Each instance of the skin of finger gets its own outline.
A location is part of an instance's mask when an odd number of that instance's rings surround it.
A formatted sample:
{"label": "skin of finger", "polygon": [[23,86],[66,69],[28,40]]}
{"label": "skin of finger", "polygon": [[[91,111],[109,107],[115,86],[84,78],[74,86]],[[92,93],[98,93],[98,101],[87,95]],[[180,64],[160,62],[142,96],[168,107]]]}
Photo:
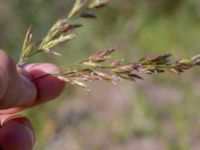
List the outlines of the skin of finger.
{"label": "skin of finger", "polygon": [[[65,82],[61,81],[61,80],[54,76],[49,76],[47,77],[33,81],[36,86],[37,90],[37,93],[38,91],[36,101],[34,105],[38,105],[39,104],[44,103],[57,97],[61,94],[64,89],[65,85]],[[40,64],[39,63],[37,64],[31,64],[26,66],[25,70],[31,75],[32,79],[35,79],[45,74],[50,73],[56,73],[60,72],[59,68],[56,65],[48,63],[44,63]]]}
{"label": "skin of finger", "polygon": [[[45,78],[34,81],[34,83],[37,89],[37,98],[31,103],[23,105],[19,107],[15,107],[10,109],[2,110],[0,110],[0,115],[7,114],[15,113],[31,107],[47,102],[55,98],[61,94],[65,86],[65,83],[57,78],[58,77],[48,76],[50,77],[45,77]],[[58,67],[52,64],[46,63],[40,63],[42,64],[37,63],[35,64],[30,64],[28,65],[23,69],[27,72],[23,72],[24,75],[27,74],[29,75],[31,79],[34,79],[43,75],[47,73],[54,72],[58,72],[60,71]]]}
{"label": "skin of finger", "polygon": [[30,123],[25,117],[19,116],[13,116],[9,115],[7,116],[1,117],[1,121],[0,136],[0,148],[2,148],[4,150],[32,150],[34,143],[35,139],[32,127]]}
{"label": "skin of finger", "polygon": [[0,109],[5,109],[13,107],[19,106],[25,103],[28,103],[34,99],[35,99],[36,95],[36,89],[34,84],[25,76],[21,74],[17,71],[15,63],[13,61],[4,51],[0,50]]}

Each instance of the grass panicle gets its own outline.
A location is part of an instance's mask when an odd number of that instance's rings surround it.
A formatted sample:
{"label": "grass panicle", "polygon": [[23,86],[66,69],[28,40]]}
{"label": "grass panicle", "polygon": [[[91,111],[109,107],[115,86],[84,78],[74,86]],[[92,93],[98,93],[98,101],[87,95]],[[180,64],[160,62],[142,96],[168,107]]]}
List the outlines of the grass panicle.
{"label": "grass panicle", "polygon": [[[72,67],[67,67],[62,69],[60,73],[48,73],[42,76],[38,77],[32,80],[38,80],[44,78],[48,76],[55,76],[64,81],[68,83],[82,87],[87,88],[86,82],[102,80],[109,81],[113,83],[124,80],[134,81],[139,80],[143,80],[143,74],[151,74],[169,72],[175,73],[177,75],[181,75],[184,71],[194,67],[200,65],[200,55],[197,55],[191,58],[185,59],[181,59],[174,62],[170,60],[171,54],[165,54],[157,56],[152,56],[141,58],[137,62],[128,64],[121,60],[112,59],[111,55],[116,51],[114,48],[99,51],[92,55],[87,59],[76,64]],[[57,46],[72,40],[77,37],[77,34],[73,32],[78,28],[84,26],[78,23],[74,23],[78,18],[94,19],[98,17],[92,13],[92,9],[100,9],[108,4],[108,0],[76,0],[72,9],[68,16],[66,18],[58,20],[51,28],[44,38],[39,42],[33,42],[32,39],[31,26],[28,30],[25,37],[20,58],[19,65],[21,65],[28,61],[28,58],[36,54],[41,52],[50,54],[61,55],[53,50]]]}
{"label": "grass panicle", "polygon": [[77,34],[72,32],[77,28],[82,27],[82,25],[78,23],[74,23],[76,19],[77,20],[81,18],[87,18],[85,19],[92,18],[96,18],[96,15],[92,13],[92,10],[102,8],[102,7],[107,5],[108,1],[102,0],[76,0],[72,9],[68,16],[64,18],[59,20],[55,23],[44,37],[43,39],[38,42],[34,42],[32,41],[32,37],[31,26],[28,30],[25,37],[23,46],[22,47],[22,51],[20,56],[20,60],[18,64],[19,66],[25,63],[28,59],[29,58],[41,52],[54,54],[57,55],[61,55],[55,51],[54,50],[55,47],[61,45],[62,43],[66,43],[71,40],[77,37]]}

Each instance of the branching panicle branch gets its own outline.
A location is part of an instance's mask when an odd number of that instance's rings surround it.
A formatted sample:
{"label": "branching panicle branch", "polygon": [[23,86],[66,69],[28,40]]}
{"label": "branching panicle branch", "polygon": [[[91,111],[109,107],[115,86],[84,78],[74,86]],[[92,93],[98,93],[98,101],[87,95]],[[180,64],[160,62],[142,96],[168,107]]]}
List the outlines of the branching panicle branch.
{"label": "branching panicle branch", "polygon": [[[198,65],[200,65],[200,55],[197,55],[191,58],[185,59],[181,59],[174,62],[169,60],[172,54],[167,54],[156,56],[147,57],[141,58],[138,62],[127,64],[120,60],[112,60],[111,55],[116,51],[113,47],[112,49],[108,49],[99,51],[92,55],[86,60],[82,61],[77,64],[75,64],[73,68],[67,68],[63,69],[60,73],[48,73],[33,80],[38,80],[44,78],[48,76],[55,76],[64,81],[71,84],[86,88],[86,82],[98,80],[102,80],[114,82],[125,80],[135,81],[136,80],[142,80],[144,74],[148,74],[163,73],[167,71],[174,73],[177,75],[179,75],[185,71]],[[66,18],[58,20],[52,27],[43,39],[38,43],[32,42],[32,37],[31,28],[29,28],[26,34],[21,54],[19,65],[22,65],[30,57],[40,52],[47,53],[51,53],[57,55],[61,55],[53,50],[57,46],[63,43],[67,43],[68,41],[73,39],[77,36],[74,32],[77,28],[82,27],[82,24],[74,23],[74,20],[81,18],[93,19],[97,17],[96,15],[92,13],[92,9],[98,9],[103,7],[107,5],[108,1],[106,0],[75,0],[74,6],[69,14]]]}
{"label": "branching panicle branch", "polygon": [[[61,45],[62,43],[66,43],[71,40],[77,37],[77,36],[73,31],[78,28],[83,26],[82,25],[78,23],[74,23],[74,20],[76,20],[83,17],[84,18],[96,18],[96,15],[91,12],[93,8],[94,9],[97,8],[101,8],[107,4],[109,2],[106,0],[76,0],[72,9],[68,16],[66,18],[58,20],[51,28],[47,34],[45,36],[40,42],[31,42],[32,36],[31,28],[29,28],[27,32],[25,37],[21,55],[20,58],[19,65],[24,64],[27,60],[27,59],[36,54],[41,52],[50,53],[57,55],[61,55],[53,50],[55,47]],[[33,44],[36,43],[38,44]]]}

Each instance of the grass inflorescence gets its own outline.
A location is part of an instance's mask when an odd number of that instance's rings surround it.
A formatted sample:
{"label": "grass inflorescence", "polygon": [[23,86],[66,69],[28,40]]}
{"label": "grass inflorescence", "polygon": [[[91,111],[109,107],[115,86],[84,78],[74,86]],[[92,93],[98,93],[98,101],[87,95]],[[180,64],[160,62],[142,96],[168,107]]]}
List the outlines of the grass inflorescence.
{"label": "grass inflorescence", "polygon": [[[136,62],[128,64],[121,60],[112,60],[111,54],[115,52],[115,48],[108,49],[99,51],[92,55],[87,59],[76,64],[72,67],[68,67],[61,69],[61,73],[48,73],[44,75],[32,80],[38,80],[45,77],[50,76],[55,76],[64,81],[71,84],[80,86],[86,88],[86,82],[97,80],[104,80],[114,82],[125,80],[135,81],[136,80],[142,80],[144,74],[148,74],[161,73],[168,71],[179,75],[185,71],[195,66],[200,65],[200,55],[195,56],[187,59],[181,59],[174,62],[170,61],[171,54],[165,54],[157,56],[151,56],[142,58]],[[33,42],[32,37],[31,26],[27,31],[23,45],[19,63],[17,65],[21,66],[25,65],[29,58],[34,55],[38,53],[50,53],[56,55],[61,55],[57,52],[53,50],[57,46],[67,42],[77,37],[77,35],[73,32],[84,25],[78,23],[74,23],[77,19],[81,18],[90,19],[94,19],[98,17],[91,11],[94,9],[98,9],[102,8],[108,4],[108,0],[76,0],[73,7],[70,12],[68,16],[63,19],[58,20],[51,28],[44,38],[38,42]]]}

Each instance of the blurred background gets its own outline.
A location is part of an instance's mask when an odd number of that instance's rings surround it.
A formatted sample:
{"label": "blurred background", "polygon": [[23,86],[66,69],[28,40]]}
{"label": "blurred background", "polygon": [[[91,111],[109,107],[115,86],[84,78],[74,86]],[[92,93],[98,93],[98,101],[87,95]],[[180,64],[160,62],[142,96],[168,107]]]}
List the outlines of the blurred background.
{"label": "blurred background", "polygon": [[[89,86],[91,90],[90,92],[72,86],[68,86],[63,94],[56,100],[44,105],[34,108],[22,113],[29,117],[35,129],[37,140],[35,150],[53,150],[57,149],[62,150],[200,150],[200,144],[200,69],[196,68],[187,72],[182,77],[177,77],[168,73],[164,74],[145,77],[145,81],[138,81],[135,83],[125,82],[114,85],[105,82],[91,83]],[[63,66],[83,60],[96,51],[106,48],[117,47],[118,51],[115,55],[116,58],[126,58],[129,62],[137,61],[140,57],[171,52],[174,54],[173,60],[185,57],[189,57],[195,55],[200,52],[200,0],[112,0],[108,7],[98,11],[99,20],[79,21],[84,24],[83,28],[78,30],[79,36],[77,39],[58,48],[62,55],[61,57],[38,55],[31,59],[31,62],[51,62]],[[29,25],[32,25],[33,29],[34,39],[41,39],[51,26],[57,19],[67,15],[74,1],[72,0],[14,0],[10,1],[0,0],[0,47],[6,51],[17,61],[19,56],[24,36]]]}

